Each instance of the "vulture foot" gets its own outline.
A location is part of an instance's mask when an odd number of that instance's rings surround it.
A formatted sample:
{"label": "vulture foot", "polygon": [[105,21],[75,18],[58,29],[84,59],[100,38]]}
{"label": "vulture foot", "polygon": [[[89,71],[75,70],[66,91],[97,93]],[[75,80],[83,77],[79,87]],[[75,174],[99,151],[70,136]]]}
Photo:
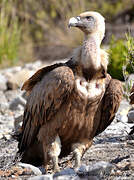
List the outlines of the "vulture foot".
{"label": "vulture foot", "polygon": [[81,165],[81,159],[85,151],[92,145],[92,141],[87,139],[82,140],[84,139],[82,139],[79,143],[76,143],[72,145],[72,149],[74,154],[75,162],[75,166],[74,167],[76,171],[78,170]]}
{"label": "vulture foot", "polygon": [[[44,159],[44,163],[45,167],[47,167],[46,164],[47,166],[48,160],[49,159],[51,159],[53,164],[53,171],[55,172],[59,172],[60,170],[58,163],[58,156],[60,155],[61,149],[61,144],[59,136],[57,135],[48,147],[45,142],[43,143]],[[46,168],[46,172],[47,170],[47,168]]]}
{"label": "vulture foot", "polygon": [[75,149],[74,152],[75,162],[75,166],[74,167],[77,172],[78,167],[79,168],[81,164],[81,159],[82,155],[79,150],[80,149]]}
{"label": "vulture foot", "polygon": [[58,156],[53,156],[52,159],[53,166],[53,170],[56,174],[56,172],[60,172],[60,169],[58,163]]}

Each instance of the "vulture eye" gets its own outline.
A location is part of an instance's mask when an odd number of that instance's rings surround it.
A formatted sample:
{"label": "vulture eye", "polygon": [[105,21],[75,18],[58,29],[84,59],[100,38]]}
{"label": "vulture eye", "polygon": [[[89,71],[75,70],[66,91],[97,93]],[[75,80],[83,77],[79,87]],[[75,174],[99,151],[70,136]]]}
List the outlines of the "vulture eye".
{"label": "vulture eye", "polygon": [[93,20],[93,17],[91,16],[86,16],[86,19],[89,21]]}

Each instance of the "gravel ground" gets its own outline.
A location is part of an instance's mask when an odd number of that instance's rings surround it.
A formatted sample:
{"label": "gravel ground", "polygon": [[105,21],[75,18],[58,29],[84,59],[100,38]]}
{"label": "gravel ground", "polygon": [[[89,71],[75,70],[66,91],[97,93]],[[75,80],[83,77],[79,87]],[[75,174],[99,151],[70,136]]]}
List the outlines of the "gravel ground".
{"label": "gravel ground", "polygon": [[[115,132],[114,133],[112,132],[113,128],[114,127],[112,126],[117,127],[116,131],[118,131],[118,127],[118,123],[113,123],[108,129],[100,135],[95,138],[93,146],[87,151],[83,157],[82,162],[82,164],[88,165],[92,165],[96,163],[96,162],[103,161],[109,162],[113,164],[113,168],[110,175],[104,178],[111,180],[112,179],[134,179],[134,138],[133,136],[129,136],[124,133],[120,134]],[[17,150],[17,142],[12,138],[8,140],[6,138],[2,138],[0,141],[1,146],[0,147],[0,170],[4,171],[6,175],[7,170],[9,170],[16,165],[14,160]],[[65,169],[68,164],[63,162],[65,162],[70,159],[71,159],[71,155],[61,160],[60,161],[60,167]],[[20,179],[26,179],[32,175],[33,177],[33,174],[23,175],[23,173],[18,176],[22,178]],[[72,165],[74,164],[74,160],[71,160]],[[111,129],[111,133],[106,132]],[[2,179],[8,179],[7,177],[3,177]],[[10,176],[12,177],[11,179],[15,176]]]}

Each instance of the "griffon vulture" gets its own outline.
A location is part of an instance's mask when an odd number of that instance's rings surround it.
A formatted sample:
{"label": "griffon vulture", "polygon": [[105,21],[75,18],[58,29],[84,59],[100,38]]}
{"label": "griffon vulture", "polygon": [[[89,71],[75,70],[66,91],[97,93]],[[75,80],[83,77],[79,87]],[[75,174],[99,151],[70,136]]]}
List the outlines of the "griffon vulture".
{"label": "griffon vulture", "polygon": [[134,83],[130,91],[130,104],[134,104]]}
{"label": "griffon vulture", "polygon": [[19,151],[22,155],[22,161],[34,164],[41,163],[46,167],[50,159],[52,160],[54,171],[59,171],[58,160],[59,156],[65,156],[72,152],[73,152],[75,160],[75,166],[76,168],[80,166],[81,158],[84,153],[92,144],[93,138],[104,130],[112,121],[118,109],[122,96],[122,86],[120,81],[111,78],[107,71],[108,60],[106,52],[100,48],[101,43],[105,32],[105,25],[104,18],[99,13],[90,11],[89,12],[85,12],[75,17],[72,17],[69,21],[69,27],[78,27],[84,34],[84,40],[81,46],[75,50],[70,60],[65,63],[60,63],[45,67],[39,70],[29,79],[23,85],[22,89],[27,91],[28,95],[27,103],[25,108],[23,121],[22,130],[19,140],[19,146],[18,144]]}
{"label": "griffon vulture", "polygon": [[[130,104],[134,104],[134,83],[130,91]],[[129,134],[130,135],[134,134],[134,126],[132,126],[131,129],[132,129]]]}

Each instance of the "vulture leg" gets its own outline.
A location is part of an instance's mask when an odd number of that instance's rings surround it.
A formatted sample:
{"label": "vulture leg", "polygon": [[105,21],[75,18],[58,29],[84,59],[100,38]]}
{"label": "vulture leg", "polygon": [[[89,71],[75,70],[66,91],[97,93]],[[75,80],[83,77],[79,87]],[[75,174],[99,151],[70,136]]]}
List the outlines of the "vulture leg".
{"label": "vulture leg", "polygon": [[75,159],[75,167],[76,169],[80,167],[81,163],[81,159],[84,153],[92,144],[92,140],[87,139],[83,139],[79,141],[79,142],[72,145],[72,149]]}
{"label": "vulture leg", "polygon": [[53,168],[54,172],[59,172],[60,170],[58,163],[58,156],[60,155],[61,149],[61,142],[59,136],[57,135],[55,139],[51,144],[49,151],[49,154],[48,152],[50,159],[51,159],[53,164]]}
{"label": "vulture leg", "polygon": [[45,169],[45,170],[47,174],[48,168],[48,163],[47,165],[48,161],[48,154],[47,150],[48,148],[45,141],[44,143],[43,141],[43,150],[44,160],[44,164],[43,165]]}

